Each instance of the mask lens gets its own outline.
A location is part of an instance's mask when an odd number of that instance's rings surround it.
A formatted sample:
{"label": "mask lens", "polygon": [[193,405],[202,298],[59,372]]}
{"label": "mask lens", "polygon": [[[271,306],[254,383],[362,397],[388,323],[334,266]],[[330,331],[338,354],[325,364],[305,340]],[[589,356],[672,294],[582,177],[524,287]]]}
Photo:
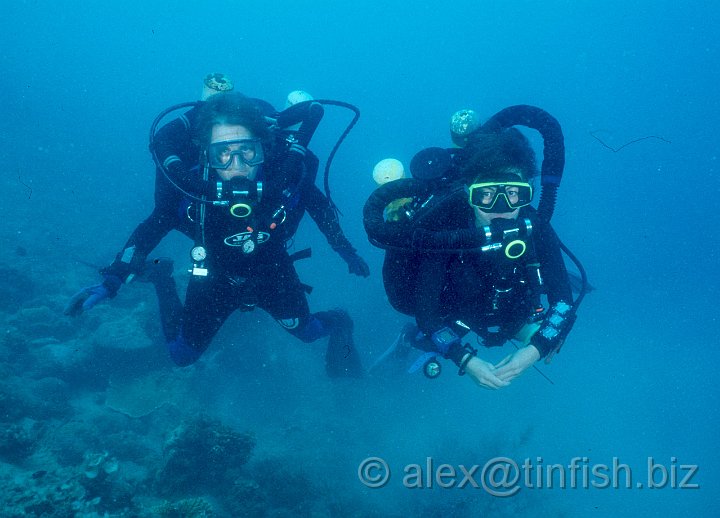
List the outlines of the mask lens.
{"label": "mask lens", "polygon": [[499,199],[503,198],[506,203],[502,203],[497,207],[499,211],[504,211],[509,207],[511,210],[531,204],[532,198],[532,188],[527,182],[508,182],[504,183],[494,182],[488,182],[486,183],[474,184],[469,187],[469,202],[473,205],[485,211],[493,211]]}
{"label": "mask lens", "polygon": [[264,159],[262,144],[259,139],[240,139],[242,140],[227,141],[210,144],[208,151],[208,160],[211,167],[218,169],[226,169],[230,167],[236,155],[240,162],[249,166],[254,166],[263,163]]}

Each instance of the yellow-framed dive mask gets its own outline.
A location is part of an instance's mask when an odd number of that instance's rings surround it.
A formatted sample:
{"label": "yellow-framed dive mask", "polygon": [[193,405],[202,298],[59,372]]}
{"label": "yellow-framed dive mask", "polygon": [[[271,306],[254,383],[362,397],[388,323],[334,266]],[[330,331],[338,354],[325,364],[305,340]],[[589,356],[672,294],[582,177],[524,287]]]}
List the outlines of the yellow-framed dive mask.
{"label": "yellow-framed dive mask", "polygon": [[468,187],[469,199],[469,203],[478,208],[484,212],[493,213],[501,213],[510,212],[521,207],[529,205],[532,201],[533,193],[532,187],[529,183],[520,181],[490,181],[472,184]]}

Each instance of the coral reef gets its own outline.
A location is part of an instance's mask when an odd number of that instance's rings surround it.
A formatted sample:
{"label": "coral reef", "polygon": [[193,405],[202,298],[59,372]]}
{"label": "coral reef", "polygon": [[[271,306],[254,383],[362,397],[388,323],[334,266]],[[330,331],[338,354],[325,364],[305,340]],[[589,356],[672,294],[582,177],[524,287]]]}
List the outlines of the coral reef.
{"label": "coral reef", "polygon": [[6,462],[15,463],[21,462],[32,454],[43,428],[41,424],[33,421],[27,420],[23,422],[8,424],[4,423],[0,423],[0,459]]}
{"label": "coral reef", "polygon": [[[347,403],[367,397],[367,387],[324,384],[321,361],[309,360],[306,349],[285,347],[286,334],[265,317],[243,320],[242,328],[229,326],[199,363],[184,370],[173,367],[160,343],[157,307],[148,301],[151,288],[127,287],[114,299],[73,320],[61,315],[65,300],[81,286],[92,282],[70,271],[60,279],[52,266],[25,288],[22,273],[0,278],[0,318],[6,324],[0,347],[0,515],[4,517],[83,518],[135,516],[139,518],[235,516],[256,517],[290,517],[433,516],[445,513],[478,514],[489,509],[487,502],[448,500],[447,493],[423,500],[413,493],[414,506],[398,504],[398,492],[364,492],[354,476],[355,455],[375,444],[376,434],[369,440],[355,418],[355,406]],[[250,426],[263,440],[257,447],[254,435],[236,430]],[[462,458],[485,458],[485,451]],[[196,416],[201,405],[206,415]],[[396,423],[402,433],[407,424]],[[359,446],[358,437],[370,443]],[[517,502],[516,510],[527,511]]]}
{"label": "coral reef", "polygon": [[107,451],[99,452],[89,451],[85,453],[83,462],[80,468],[82,475],[79,479],[80,484],[86,489],[85,500],[100,503],[105,511],[116,512],[132,508],[133,502],[134,488],[120,475],[120,464],[116,457],[110,455]]}
{"label": "coral reef", "polygon": [[248,460],[255,445],[255,438],[249,433],[239,433],[215,420],[204,415],[185,422],[173,431],[164,447],[165,461],[156,478],[155,485],[160,493],[169,496],[181,496],[187,494],[196,494],[204,492],[221,492],[226,488],[232,487],[233,481],[240,475],[240,469]]}
{"label": "coral reef", "polygon": [[303,514],[310,508],[314,499],[319,495],[308,474],[304,473],[298,462],[291,458],[273,458],[260,460],[253,467],[253,476],[263,494],[272,507],[286,509],[297,514]]}
{"label": "coral reef", "polygon": [[79,482],[79,477],[70,469],[51,471],[39,470],[32,473],[13,471],[6,474],[0,479],[3,489],[3,503],[2,516],[10,518],[18,518],[30,516],[36,516],[46,518],[56,518],[82,516],[99,516],[100,506],[103,498],[88,498],[87,491]]}
{"label": "coral reef", "polygon": [[47,340],[51,339],[61,342],[69,339],[77,334],[77,328],[63,315],[60,301],[50,297],[45,296],[25,303],[25,307],[20,307],[18,311],[11,315],[7,320],[8,325],[16,328],[31,342],[38,340]]}
{"label": "coral reef", "polygon": [[174,502],[167,502],[161,505],[154,507],[151,511],[151,516],[162,518],[211,518],[216,516],[213,506],[205,499],[201,498],[193,498],[189,499],[185,499]]}
{"label": "coral reef", "polygon": [[85,477],[89,479],[95,479],[101,476],[107,475],[111,475],[117,472],[119,467],[119,463],[115,457],[109,457],[109,452],[105,451],[100,453],[88,452],[84,455],[84,459],[83,472]]}
{"label": "coral reef", "polygon": [[45,378],[38,380],[9,376],[0,385],[0,415],[6,420],[14,421],[26,417],[40,420],[67,416],[71,411],[68,401],[68,395],[67,386],[60,380],[53,378]]}
{"label": "coral reef", "polygon": [[153,347],[153,340],[139,327],[136,313],[142,313],[142,307],[135,312],[124,315],[118,319],[103,321],[92,335],[91,339],[94,346],[101,348],[125,350],[132,350]]}
{"label": "coral reef", "polygon": [[130,379],[111,379],[106,394],[105,404],[111,409],[133,418],[144,417],[156,411],[164,405],[187,405],[188,398],[187,381],[184,376],[172,373],[160,372],[153,372],[140,377],[134,377]]}

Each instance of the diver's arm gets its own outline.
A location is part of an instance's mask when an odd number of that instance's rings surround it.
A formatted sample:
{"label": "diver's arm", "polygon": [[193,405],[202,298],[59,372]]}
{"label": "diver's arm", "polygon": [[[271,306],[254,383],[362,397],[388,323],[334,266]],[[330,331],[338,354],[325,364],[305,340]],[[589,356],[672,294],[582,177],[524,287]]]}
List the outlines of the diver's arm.
{"label": "diver's arm", "polygon": [[319,160],[313,152],[308,150],[303,163],[305,168],[304,179],[301,188],[301,196],[306,210],[333,249],[338,252],[344,250],[355,252],[356,250],[345,236],[340,226],[337,211],[331,204],[329,198],[315,185],[319,164]]}
{"label": "diver's arm", "polygon": [[[416,293],[417,306],[416,317],[418,326],[426,336],[428,341],[434,343],[437,350],[441,351],[444,357],[454,362],[459,368],[460,374],[467,374],[478,386],[489,389],[498,389],[508,385],[510,381],[501,378],[495,373],[495,368],[492,364],[477,357],[477,352],[468,346],[462,346],[458,335],[448,347],[441,344],[438,335],[440,330],[445,329],[445,333],[455,334],[445,325],[442,313],[440,297],[446,281],[447,261],[447,256],[443,254],[424,255],[419,269]],[[449,341],[445,337],[444,342]]]}
{"label": "diver's arm", "polygon": [[554,304],[561,300],[572,303],[572,290],[567,270],[563,259],[558,237],[554,230],[549,223],[538,224],[538,234],[535,241],[537,254],[541,267],[541,272],[550,304]]}
{"label": "diver's arm", "polygon": [[346,237],[341,229],[336,210],[331,206],[328,198],[312,183],[303,189],[303,195],[306,210],[326,238],[333,250],[339,254],[344,261],[348,264],[349,272],[353,274],[365,277],[369,276],[370,270],[366,262],[358,255],[357,251]]}
{"label": "diver's arm", "polygon": [[305,206],[308,213],[327,240],[330,245],[335,251],[344,250],[356,251],[341,229],[338,217],[334,208],[330,204],[326,196],[313,184],[306,187],[303,191],[302,195],[305,202]]}
{"label": "diver's arm", "polygon": [[572,289],[567,271],[563,260],[558,237],[549,224],[539,226],[538,233],[540,238],[536,240],[536,248],[546,292],[550,305],[538,330],[530,339],[530,343],[539,351],[540,357],[544,358],[558,350],[563,344],[575,321],[575,311],[573,307]]}
{"label": "diver's arm", "polygon": [[132,279],[132,276],[142,273],[145,267],[145,262],[148,255],[168,232],[176,226],[175,210],[169,210],[161,204],[156,204],[155,208],[149,217],[137,226],[123,248],[117,255],[112,264],[100,270],[103,279],[100,284],[84,288],[74,295],[70,300],[64,311],[65,315],[76,316],[90,309],[104,299],[115,297],[121,286]]}
{"label": "diver's arm", "polygon": [[175,226],[176,221],[169,213],[174,211],[160,210],[157,206],[150,216],[138,225],[131,235],[123,248],[117,255],[113,263],[100,271],[103,276],[111,278],[110,285],[114,288],[110,290],[111,296],[115,295],[120,286],[128,281],[132,275],[136,275],[142,271],[147,257],[159,243]]}

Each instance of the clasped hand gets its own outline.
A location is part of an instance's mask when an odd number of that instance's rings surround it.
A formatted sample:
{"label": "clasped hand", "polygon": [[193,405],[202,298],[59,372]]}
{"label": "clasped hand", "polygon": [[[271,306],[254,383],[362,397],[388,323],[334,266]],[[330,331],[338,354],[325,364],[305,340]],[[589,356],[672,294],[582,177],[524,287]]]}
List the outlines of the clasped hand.
{"label": "clasped hand", "polygon": [[540,354],[534,346],[529,345],[514,352],[495,365],[475,357],[470,359],[465,368],[465,372],[472,378],[475,383],[484,388],[491,389],[498,389],[509,385],[511,381],[521,374],[535,362],[540,358]]}

